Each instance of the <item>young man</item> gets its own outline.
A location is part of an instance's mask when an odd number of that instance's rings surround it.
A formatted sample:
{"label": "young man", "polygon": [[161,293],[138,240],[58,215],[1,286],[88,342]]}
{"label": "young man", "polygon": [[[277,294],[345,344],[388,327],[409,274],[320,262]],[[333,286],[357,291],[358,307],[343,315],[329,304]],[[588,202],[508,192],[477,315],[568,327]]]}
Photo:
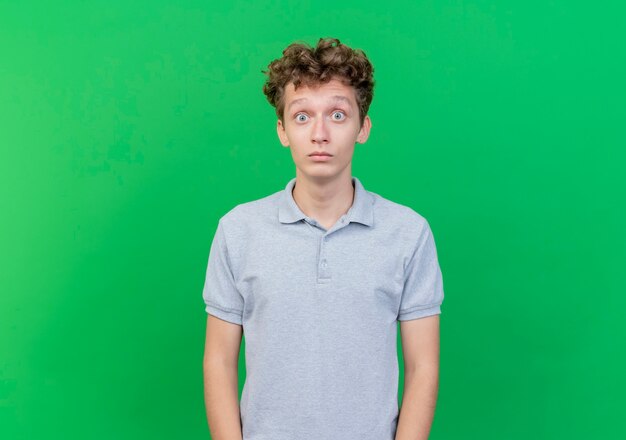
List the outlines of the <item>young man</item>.
{"label": "young man", "polygon": [[[367,113],[373,94],[373,68],[363,51],[352,49],[334,39],[320,39],[315,49],[304,44],[290,44],[269,66],[264,92],[277,111],[277,134],[282,145],[290,149],[297,173],[280,192],[236,206],[220,218],[210,251],[203,296],[208,314],[204,366],[206,410],[212,438],[219,440],[427,440],[437,398],[439,362],[439,315],[444,291],[433,235],[426,219],[409,207],[397,204],[365,189],[360,180],[350,174],[355,143],[365,143],[372,125]],[[405,366],[405,381],[402,405],[398,410],[398,362],[396,345],[399,320]],[[245,336],[246,378],[240,404],[238,400],[238,359],[242,332]]]}

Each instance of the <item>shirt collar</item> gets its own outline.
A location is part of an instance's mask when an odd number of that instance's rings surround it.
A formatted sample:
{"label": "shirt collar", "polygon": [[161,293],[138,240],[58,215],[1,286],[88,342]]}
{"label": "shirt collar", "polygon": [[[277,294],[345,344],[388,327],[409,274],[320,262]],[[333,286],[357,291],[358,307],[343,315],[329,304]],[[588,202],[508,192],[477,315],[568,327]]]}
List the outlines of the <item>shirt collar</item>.
{"label": "shirt collar", "polygon": [[[368,226],[373,225],[373,198],[365,189],[360,181],[357,177],[353,176],[351,178],[355,191],[353,203],[346,215],[348,222],[358,222]],[[293,198],[292,191],[297,179],[294,176],[287,184],[284,190],[280,195],[278,216],[281,223],[293,223],[306,218],[306,216],[300,209]]]}

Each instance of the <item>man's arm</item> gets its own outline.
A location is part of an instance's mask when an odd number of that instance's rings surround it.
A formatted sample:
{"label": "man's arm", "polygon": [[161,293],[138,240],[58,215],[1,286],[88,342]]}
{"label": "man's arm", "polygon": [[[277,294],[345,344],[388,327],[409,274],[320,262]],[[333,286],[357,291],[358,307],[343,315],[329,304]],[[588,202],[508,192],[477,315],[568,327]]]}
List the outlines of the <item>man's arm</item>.
{"label": "man's arm", "polygon": [[208,315],[207,320],[205,348],[203,362],[204,384],[204,394],[207,418],[212,439],[217,440],[242,440],[242,434],[238,395],[238,359],[242,335],[242,326],[222,320],[212,315]]}
{"label": "man's arm", "polygon": [[427,440],[431,429],[437,399],[439,376],[439,314],[412,320],[401,321],[400,325],[404,363],[404,389],[395,440]]}

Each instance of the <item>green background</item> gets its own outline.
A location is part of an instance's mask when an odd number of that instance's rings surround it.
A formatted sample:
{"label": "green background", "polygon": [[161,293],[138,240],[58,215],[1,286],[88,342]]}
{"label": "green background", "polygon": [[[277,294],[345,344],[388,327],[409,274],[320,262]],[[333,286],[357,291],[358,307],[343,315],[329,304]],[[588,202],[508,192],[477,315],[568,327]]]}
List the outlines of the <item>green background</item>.
{"label": "green background", "polygon": [[235,205],[281,190],[295,172],[289,151],[276,140],[274,114],[261,91],[264,69],[290,41],[332,36],[366,52],[375,66],[376,89],[370,113],[374,125],[368,143],[356,147],[352,170],[367,189],[415,209],[429,220],[437,243],[446,296],[442,307],[440,392],[431,439],[626,439],[623,415],[626,389],[625,262],[626,64],[624,8],[615,2],[521,1],[286,2],[109,2],[0,2],[0,437],[8,439],[208,439],[202,390],[202,358],[206,315],[201,295],[209,249],[218,218]]}

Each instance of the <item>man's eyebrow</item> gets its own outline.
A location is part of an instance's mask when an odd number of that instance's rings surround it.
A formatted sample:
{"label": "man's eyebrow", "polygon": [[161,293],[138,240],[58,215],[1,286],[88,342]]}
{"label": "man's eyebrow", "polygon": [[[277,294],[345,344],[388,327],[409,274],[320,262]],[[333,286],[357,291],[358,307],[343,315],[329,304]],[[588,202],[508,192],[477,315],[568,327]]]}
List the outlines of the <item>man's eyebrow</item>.
{"label": "man's eyebrow", "polygon": [[345,104],[351,105],[351,101],[346,97],[341,95],[335,95],[332,97],[334,101],[339,101],[347,103]]}
{"label": "man's eyebrow", "polygon": [[[346,97],[341,95],[335,95],[331,97],[332,102],[333,101],[337,101],[346,103],[347,105],[351,105],[351,101]],[[307,100],[306,98],[300,98],[293,100],[288,106],[287,110],[289,111],[294,105]]]}
{"label": "man's eyebrow", "polygon": [[292,101],[288,106],[288,110],[291,109],[292,106],[300,102],[302,102],[306,101],[306,98],[300,98]]}

